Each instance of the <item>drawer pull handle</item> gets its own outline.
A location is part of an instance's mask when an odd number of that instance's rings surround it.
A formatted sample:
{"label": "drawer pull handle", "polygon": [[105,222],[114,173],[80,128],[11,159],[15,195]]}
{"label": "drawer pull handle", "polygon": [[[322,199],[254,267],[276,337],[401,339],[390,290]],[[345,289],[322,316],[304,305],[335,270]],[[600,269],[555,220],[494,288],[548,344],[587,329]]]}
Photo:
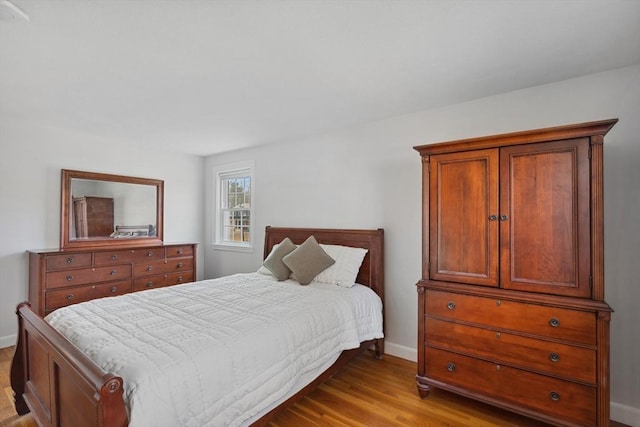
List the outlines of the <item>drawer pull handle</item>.
{"label": "drawer pull handle", "polygon": [[72,264],[73,262],[73,258],[68,258],[66,261],[67,264]]}
{"label": "drawer pull handle", "polygon": [[455,364],[453,363],[448,363],[447,366],[447,370],[450,372],[454,372],[456,368]]}
{"label": "drawer pull handle", "polygon": [[148,257],[152,257],[153,256],[153,252],[149,251],[147,254]]}
{"label": "drawer pull handle", "polygon": [[74,278],[74,276],[72,275],[68,275],[66,278],[67,281],[72,281]]}
{"label": "drawer pull handle", "polygon": [[111,256],[112,261],[113,260],[117,260],[118,258],[118,256],[114,254],[114,255]]}
{"label": "drawer pull handle", "polygon": [[560,321],[559,320],[555,318],[551,318],[549,321],[549,324],[550,326],[555,328],[559,326],[560,325]]}
{"label": "drawer pull handle", "polygon": [[451,310],[455,309],[456,306],[454,302],[452,301],[448,303],[447,306],[448,309]]}
{"label": "drawer pull handle", "polygon": [[151,287],[153,286],[153,282],[152,281],[148,281],[146,284],[146,287]]}
{"label": "drawer pull handle", "polygon": [[549,356],[549,360],[554,363],[559,361],[560,358],[558,354],[556,353],[550,353]]}
{"label": "drawer pull handle", "polygon": [[72,300],[74,297],[74,295],[72,294],[68,294],[66,298],[68,300]]}
{"label": "drawer pull handle", "polygon": [[117,272],[116,270],[112,270],[110,273],[110,275],[114,276],[115,274],[116,276]]}
{"label": "drawer pull handle", "polygon": [[114,286],[115,287],[113,287],[110,289],[111,293],[116,293],[118,290],[118,288]]}
{"label": "drawer pull handle", "polygon": [[560,394],[554,391],[553,391],[549,393],[549,398],[554,401],[559,401],[560,399]]}
{"label": "drawer pull handle", "polygon": [[153,267],[152,266],[148,266],[146,270],[147,271],[152,271]]}
{"label": "drawer pull handle", "polygon": [[184,264],[181,262],[180,261],[177,265],[178,268],[182,268]]}

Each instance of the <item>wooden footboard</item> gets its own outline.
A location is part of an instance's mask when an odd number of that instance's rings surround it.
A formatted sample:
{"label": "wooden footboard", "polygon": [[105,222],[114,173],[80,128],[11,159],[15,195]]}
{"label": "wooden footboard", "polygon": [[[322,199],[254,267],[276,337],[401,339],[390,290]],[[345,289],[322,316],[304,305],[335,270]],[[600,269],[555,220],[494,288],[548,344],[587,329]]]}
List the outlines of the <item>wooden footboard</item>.
{"label": "wooden footboard", "polygon": [[11,384],[15,394],[16,411],[21,415],[31,411],[40,426],[58,426],[119,427],[128,425],[126,409],[122,398],[123,382],[121,378],[104,372],[87,357],[32,311],[28,303],[21,303],[16,309],[19,325],[18,341],[11,369]]}

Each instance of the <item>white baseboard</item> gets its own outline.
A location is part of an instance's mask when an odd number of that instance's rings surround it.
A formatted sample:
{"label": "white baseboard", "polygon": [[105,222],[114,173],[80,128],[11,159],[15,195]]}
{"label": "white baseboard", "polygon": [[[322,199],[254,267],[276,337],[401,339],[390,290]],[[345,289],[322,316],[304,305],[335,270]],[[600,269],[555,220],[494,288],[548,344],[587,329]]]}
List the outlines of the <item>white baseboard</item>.
{"label": "white baseboard", "polygon": [[407,360],[414,362],[417,362],[417,349],[385,341],[385,354],[387,354]]}
{"label": "white baseboard", "polygon": [[17,340],[17,333],[12,335],[0,337],[0,348],[4,348],[13,346],[16,344]]}
{"label": "white baseboard", "polygon": [[610,407],[610,418],[614,421],[625,424],[632,427],[640,427],[640,408],[636,408],[628,406],[614,402],[611,402]]}

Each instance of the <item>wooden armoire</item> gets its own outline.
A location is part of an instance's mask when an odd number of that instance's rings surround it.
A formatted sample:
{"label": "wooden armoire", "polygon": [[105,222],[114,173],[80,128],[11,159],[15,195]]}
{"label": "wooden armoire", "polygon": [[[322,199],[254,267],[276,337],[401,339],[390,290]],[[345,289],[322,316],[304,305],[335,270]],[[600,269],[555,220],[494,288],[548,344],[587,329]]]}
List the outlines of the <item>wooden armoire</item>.
{"label": "wooden armoire", "polygon": [[423,243],[422,278],[418,284],[418,391],[424,399],[432,387],[444,389],[556,425],[577,426],[609,426],[609,324],[612,310],[604,300],[603,223],[603,143],[605,135],[618,120],[613,119],[586,123],[420,146],[415,147],[423,161]]}

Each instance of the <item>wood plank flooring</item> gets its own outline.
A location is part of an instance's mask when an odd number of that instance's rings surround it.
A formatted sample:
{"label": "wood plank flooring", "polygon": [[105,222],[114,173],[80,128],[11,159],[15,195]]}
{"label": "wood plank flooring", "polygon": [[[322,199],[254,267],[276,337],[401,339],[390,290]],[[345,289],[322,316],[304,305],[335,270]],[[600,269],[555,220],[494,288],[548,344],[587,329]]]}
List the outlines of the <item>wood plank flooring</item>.
{"label": "wood plank flooring", "polygon": [[[456,426],[499,427],[518,426],[522,427],[541,426],[546,424],[439,390],[432,390],[428,399],[419,399],[414,378],[416,370],[415,363],[387,355],[380,361],[367,352],[357,358],[335,376],[299,402],[281,413],[269,423],[273,427],[328,426],[335,427],[392,427],[396,426],[427,427]],[[15,413],[9,379],[9,370],[13,348],[0,349],[0,426],[31,427],[36,426],[29,416],[20,418]],[[624,427],[623,424],[612,422],[611,427]]]}

